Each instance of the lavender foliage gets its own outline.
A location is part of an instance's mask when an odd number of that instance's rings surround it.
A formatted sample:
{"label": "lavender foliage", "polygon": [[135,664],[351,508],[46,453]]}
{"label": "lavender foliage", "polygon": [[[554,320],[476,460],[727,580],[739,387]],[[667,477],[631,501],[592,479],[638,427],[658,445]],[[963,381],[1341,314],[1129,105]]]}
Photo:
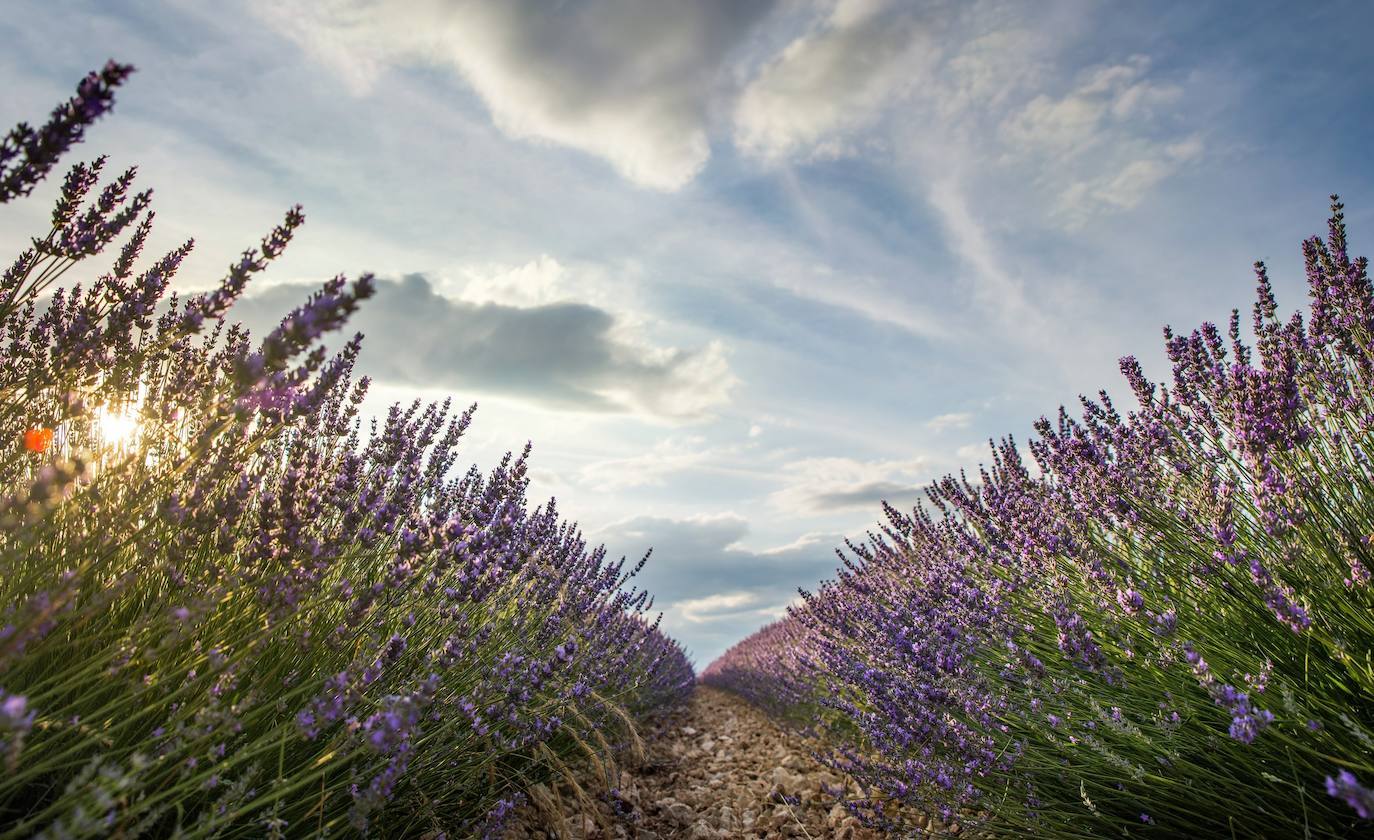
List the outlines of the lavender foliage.
{"label": "lavender foliage", "polygon": [[[474,414],[447,403],[395,405],[384,419],[363,424],[359,411],[369,383],[354,376],[360,336],[329,353],[323,343],[372,292],[372,277],[333,279],[259,341],[224,318],[249,281],[279,255],[305,219],[299,208],[233,265],[215,290],[183,299],[168,290],[192,243],[138,267],[152,221],[148,193],[134,193],[132,170],[100,188],[102,159],[73,167],[62,188],[50,233],[18,258],[0,279],[0,430],[11,442],[0,449],[0,798],[0,838],[143,836],[493,836],[530,787],[548,782],[584,758],[607,770],[636,743],[635,717],[684,698],[695,678],[682,649],[658,630],[648,594],[626,585],[639,570],[590,545],[551,501],[527,500],[529,446],[486,473],[460,465],[459,447]],[[111,63],[39,132],[16,128],[4,149],[1,201],[23,194],[101,112],[128,69]],[[59,284],[66,272],[124,237],[112,270],[86,283]]]}
{"label": "lavender foliage", "polygon": [[844,567],[783,620],[737,645],[706,669],[702,677],[822,729],[836,746],[823,760],[857,780],[866,795],[845,805],[873,825],[901,828],[901,813],[924,813],[1018,836],[1349,837],[1372,832],[1370,791],[1357,780],[1374,772],[1374,587],[1374,293],[1366,259],[1349,257],[1342,205],[1333,197],[1328,236],[1304,241],[1310,313],[1281,319],[1265,266],[1255,264],[1257,299],[1247,326],[1235,311],[1224,329],[1209,323],[1187,334],[1164,331],[1172,384],[1151,383],[1135,358],[1120,361],[1137,406],[1123,415],[1105,392],[1036,425],[1037,437],[1023,448],[1009,438],[992,445],[991,462],[974,476],[947,476],[929,488],[927,502],[908,513],[884,506],[885,521],[844,555]]}

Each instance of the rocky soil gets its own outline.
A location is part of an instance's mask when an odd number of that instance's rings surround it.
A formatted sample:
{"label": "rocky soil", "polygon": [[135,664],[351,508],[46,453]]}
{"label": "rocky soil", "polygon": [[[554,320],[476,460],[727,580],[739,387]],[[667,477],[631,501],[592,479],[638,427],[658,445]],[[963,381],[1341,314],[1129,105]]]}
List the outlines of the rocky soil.
{"label": "rocky soil", "polygon": [[[656,732],[646,732],[646,759],[633,768],[621,770],[619,789],[627,815],[616,816],[610,803],[598,802],[595,814],[584,809],[560,819],[548,808],[524,807],[506,840],[632,838],[798,838],[864,840],[881,836],[863,827],[824,791],[842,789],[845,780],[810,758],[808,744],[797,735],[784,731],[758,710],[732,694],[698,686],[687,708],[659,721]],[[565,785],[557,797],[566,804],[576,800]],[[852,784],[846,793],[858,795]],[[947,833],[959,833],[957,824]]]}

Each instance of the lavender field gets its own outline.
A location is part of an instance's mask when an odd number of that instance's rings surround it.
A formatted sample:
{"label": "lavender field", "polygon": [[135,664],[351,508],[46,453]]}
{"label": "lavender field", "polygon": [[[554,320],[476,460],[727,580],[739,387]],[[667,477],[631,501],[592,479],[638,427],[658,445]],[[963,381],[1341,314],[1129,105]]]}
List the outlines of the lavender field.
{"label": "lavender field", "polygon": [[1366,258],[1349,255],[1342,206],[1333,195],[1327,236],[1302,242],[1310,299],[1308,314],[1282,314],[1263,263],[1255,263],[1257,290],[1249,324],[1257,341],[1247,345],[1238,309],[1224,330],[1209,322],[1184,335],[1164,330],[1173,382],[1150,383],[1132,356],[1120,365],[1138,408],[1122,414],[1105,391],[1083,401],[1078,419],[1062,408],[1023,449],[1009,437],[991,446],[990,465],[938,481],[913,511],[884,508],[885,520],[861,543],[849,543],[843,566],[785,618],[734,646],[705,670],[701,679],[820,730],[834,746],[826,760],[872,793],[845,803],[872,823],[899,831],[902,811],[968,816],[1002,834],[1051,837],[1158,836],[1341,837],[1367,833],[1374,808],[1374,677],[1369,653],[1374,647],[1374,466],[1374,293]]}
{"label": "lavender field", "polygon": [[[635,715],[683,700],[694,679],[687,657],[647,614],[648,594],[623,585],[637,572],[590,546],[551,502],[536,507],[525,499],[529,452],[507,457],[490,474],[458,467],[459,445],[474,415],[443,404],[394,405],[384,422],[363,429],[356,412],[369,383],[352,375],[358,338],[331,355],[321,345],[371,293],[371,277],[330,280],[259,340],[222,319],[231,303],[287,246],[305,219],[298,207],[232,266],[214,291],[179,299],[167,289],[191,243],[155,259],[140,260],[151,226],[150,191],[135,192],[134,170],[108,177],[100,158],[68,168],[49,233],[20,255],[3,274],[1,383],[6,428],[22,430],[4,453],[0,585],[0,837],[217,836],[495,836],[528,790],[589,759],[610,774],[617,755],[634,753]],[[133,68],[113,62],[80,82],[76,94],[39,127],[16,126],[0,150],[0,200],[25,196],[106,111]],[[63,277],[100,259],[109,267],[78,283]]]}
{"label": "lavender field", "polygon": [[0,178],[0,830],[0,838],[415,838],[419,840],[876,840],[880,838],[1374,838],[1374,281],[1358,244],[1374,230],[1366,142],[1374,117],[1360,40],[1374,16],[1355,4],[1162,4],[716,0],[260,2],[17,0],[21,12],[2,16]]}

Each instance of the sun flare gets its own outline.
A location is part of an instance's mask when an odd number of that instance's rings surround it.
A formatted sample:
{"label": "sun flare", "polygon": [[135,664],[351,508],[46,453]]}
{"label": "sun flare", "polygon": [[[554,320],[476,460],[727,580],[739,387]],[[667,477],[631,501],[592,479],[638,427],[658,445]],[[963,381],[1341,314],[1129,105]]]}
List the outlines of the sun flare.
{"label": "sun flare", "polygon": [[135,409],[131,406],[120,409],[113,409],[105,406],[96,411],[96,420],[100,435],[106,444],[122,449],[131,444],[136,436],[139,428],[139,421]]}

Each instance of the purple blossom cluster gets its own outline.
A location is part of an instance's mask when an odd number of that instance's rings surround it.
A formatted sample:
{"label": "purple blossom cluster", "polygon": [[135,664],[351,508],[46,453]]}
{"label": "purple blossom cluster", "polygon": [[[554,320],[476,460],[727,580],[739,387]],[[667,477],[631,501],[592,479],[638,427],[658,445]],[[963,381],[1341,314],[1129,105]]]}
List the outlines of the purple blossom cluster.
{"label": "purple blossom cluster", "polygon": [[1027,447],[1007,438],[991,445],[991,465],[937,481],[910,513],[884,505],[884,521],[862,541],[848,544],[843,567],[784,619],[731,648],[701,678],[816,728],[835,746],[819,757],[856,780],[864,794],[843,804],[872,825],[900,828],[905,814],[923,813],[1021,835],[1075,837],[1146,833],[1161,836],[1350,836],[1369,829],[1369,793],[1354,777],[1374,753],[1374,594],[1369,583],[1374,554],[1374,294],[1366,259],[1349,257],[1342,205],[1333,197],[1328,236],[1303,243],[1311,311],[1282,320],[1265,267],[1256,263],[1257,300],[1248,326],[1235,311],[1225,329],[1207,323],[1187,335],[1164,330],[1172,382],[1156,385],[1132,356],[1120,361],[1137,406],[1123,414],[1105,391],[1081,401],[1080,417],[1041,418]]}
{"label": "purple blossom cluster", "polygon": [[36,130],[25,123],[18,123],[0,142],[0,204],[30,194],[34,188],[51,170],[72,145],[82,140],[86,129],[113,106],[115,88],[122,84],[135,69],[131,66],[109,61],[101,70],[89,73],[78,85],[75,95],[55,109],[42,127]]}
{"label": "purple blossom cluster", "polygon": [[[100,187],[103,159],[71,168],[58,200],[51,232],[18,258],[0,280],[0,433],[12,441],[0,449],[0,778],[0,836],[151,836],[496,835],[529,786],[547,782],[596,744],[596,766],[608,767],[636,742],[636,717],[686,698],[695,677],[683,650],[659,630],[649,594],[628,584],[644,565],[612,560],[562,517],[554,499],[538,506],[527,500],[529,445],[487,472],[461,466],[459,447],[476,407],[455,413],[449,403],[397,405],[367,424],[360,414],[369,383],[353,374],[362,338],[334,339],[373,288],[372,277],[334,278],[259,340],[226,319],[251,280],[281,253],[305,220],[299,207],[229,268],[216,289],[183,299],[169,290],[191,242],[138,269],[152,223],[148,192],[133,193],[133,170]],[[0,201],[23,194],[102,111],[129,69],[113,64],[91,77],[41,132],[17,127],[0,158]],[[124,236],[112,269],[85,285],[57,281]]]}
{"label": "purple blossom cluster", "polygon": [[32,728],[35,716],[28,708],[25,696],[10,694],[0,688],[0,756],[3,756],[7,767],[12,770],[17,763],[19,755],[23,747],[24,738]]}
{"label": "purple blossom cluster", "polygon": [[1341,799],[1363,819],[1374,819],[1374,791],[1361,785],[1353,774],[1347,770],[1340,770],[1335,778],[1328,776],[1325,781],[1326,789],[1329,795]]}

